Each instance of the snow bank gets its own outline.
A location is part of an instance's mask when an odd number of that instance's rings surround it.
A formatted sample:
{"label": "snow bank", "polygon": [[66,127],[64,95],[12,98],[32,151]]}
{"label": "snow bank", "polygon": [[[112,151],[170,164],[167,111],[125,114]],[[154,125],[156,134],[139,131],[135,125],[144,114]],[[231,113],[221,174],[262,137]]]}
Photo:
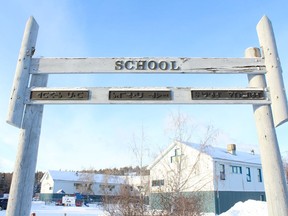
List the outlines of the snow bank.
{"label": "snow bank", "polygon": [[240,202],[236,203],[233,207],[226,212],[219,215],[220,216],[268,216],[268,213],[267,206],[266,202],[252,200],[248,200],[245,202]]}
{"label": "snow bank", "polygon": [[[52,203],[50,204],[46,204],[43,202],[39,201],[35,202],[35,200],[32,204],[31,213],[35,213],[36,215],[37,216],[65,216],[63,215],[72,216],[96,216],[94,215],[101,216],[107,216],[103,210],[104,209],[100,206],[95,204],[88,205],[91,207],[87,207],[63,206],[54,206],[56,205]],[[7,216],[9,215],[5,215],[6,211],[0,211],[0,216]]]}
{"label": "snow bank", "polygon": [[[65,213],[70,216],[84,216],[93,215],[102,216],[106,215],[103,210],[101,206],[95,204],[91,204],[90,207],[68,207],[51,205],[47,205],[43,202],[33,202],[31,212],[35,212],[37,216],[63,216]],[[245,202],[239,202],[234,205],[231,209],[226,212],[219,215],[220,216],[268,216],[267,207],[266,202],[257,201],[253,200],[249,200]],[[213,212],[203,215],[206,216],[214,216]],[[0,216],[5,216],[5,211],[0,211]]]}

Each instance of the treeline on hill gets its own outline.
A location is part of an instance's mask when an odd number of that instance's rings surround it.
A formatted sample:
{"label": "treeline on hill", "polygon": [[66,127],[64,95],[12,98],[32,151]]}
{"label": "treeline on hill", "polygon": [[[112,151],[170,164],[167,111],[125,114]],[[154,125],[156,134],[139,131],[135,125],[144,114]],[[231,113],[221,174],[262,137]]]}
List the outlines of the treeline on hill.
{"label": "treeline on hill", "polygon": [[138,166],[134,167],[130,166],[129,167],[115,168],[108,168],[96,170],[94,169],[84,169],[79,172],[85,172],[97,174],[101,174],[118,175],[125,175],[129,174],[134,173],[137,175],[149,175],[149,171],[147,168],[147,166],[141,168]]}
{"label": "treeline on hill", "polygon": [[[96,170],[94,169],[85,169],[77,171],[79,172],[86,172],[98,174],[120,175],[125,175],[128,173],[134,173],[137,175],[149,175],[149,170],[147,170],[147,166],[141,169],[139,166],[135,167],[129,166],[130,167],[114,168],[109,168]],[[0,172],[0,195],[3,194],[7,194],[9,193],[12,180],[13,173],[10,173]],[[40,193],[41,184],[41,180],[44,174],[45,173],[41,171],[37,171],[35,174],[34,193]]]}
{"label": "treeline on hill", "polygon": [[[0,195],[3,194],[9,194],[11,184],[12,180],[13,173],[1,172],[0,173]],[[40,183],[42,176],[43,178],[44,172],[38,171],[35,174],[34,192],[34,193],[38,193],[40,192],[41,182]]]}

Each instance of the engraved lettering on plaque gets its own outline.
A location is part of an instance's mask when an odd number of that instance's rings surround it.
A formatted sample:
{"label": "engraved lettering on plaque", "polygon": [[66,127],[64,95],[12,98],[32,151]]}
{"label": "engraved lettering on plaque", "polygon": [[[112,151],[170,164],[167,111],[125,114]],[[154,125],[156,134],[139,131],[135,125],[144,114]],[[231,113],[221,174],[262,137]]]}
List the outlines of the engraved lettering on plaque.
{"label": "engraved lettering on plaque", "polygon": [[109,92],[109,100],[171,100],[171,91],[157,91],[151,90],[143,91],[129,90],[125,91],[119,90],[112,90],[110,91]]}
{"label": "engraved lettering on plaque", "polygon": [[265,92],[262,90],[192,90],[191,92],[191,96],[193,100],[265,100]]}
{"label": "engraved lettering on plaque", "polygon": [[33,91],[32,89],[30,96],[30,99],[33,100],[89,100],[89,91],[87,90],[75,90],[71,91],[63,90],[56,90],[54,91],[50,90],[44,91],[46,90],[37,90]]}

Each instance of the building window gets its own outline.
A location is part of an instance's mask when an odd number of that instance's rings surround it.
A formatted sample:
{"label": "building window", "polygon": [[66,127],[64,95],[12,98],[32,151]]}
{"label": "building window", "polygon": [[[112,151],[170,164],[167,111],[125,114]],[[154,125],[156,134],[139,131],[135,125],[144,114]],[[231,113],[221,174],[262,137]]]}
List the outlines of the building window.
{"label": "building window", "polygon": [[260,201],[266,201],[265,196],[263,193],[261,196],[260,194]]}
{"label": "building window", "polygon": [[242,167],[240,166],[231,166],[232,170],[232,173],[237,174],[242,174]]}
{"label": "building window", "polygon": [[99,185],[99,186],[101,189],[102,190],[107,190],[112,191],[115,187],[115,185],[110,185],[106,184],[108,185],[101,185],[103,184]]}
{"label": "building window", "polygon": [[249,167],[246,167],[246,178],[247,182],[251,182],[251,172]]}
{"label": "building window", "polygon": [[78,183],[74,183],[74,185],[77,191],[78,190],[82,187],[82,184]]}
{"label": "building window", "polygon": [[[127,190],[133,191],[133,186],[126,185],[123,187]],[[110,189],[110,191],[111,191],[111,190]]]}
{"label": "building window", "polygon": [[175,156],[180,156],[181,155],[181,151],[180,148],[176,148],[175,151]]}
{"label": "building window", "polygon": [[262,174],[261,169],[257,169],[258,173],[258,182],[262,182]]}
{"label": "building window", "polygon": [[144,187],[142,186],[137,186],[137,187],[139,191],[143,191]]}
{"label": "building window", "polygon": [[162,180],[152,180],[152,187],[157,186],[164,186],[164,179],[160,179]]}
{"label": "building window", "polygon": [[220,164],[220,180],[225,180],[225,165],[224,164]]}
{"label": "building window", "polygon": [[180,159],[182,155],[181,150],[180,148],[176,148],[175,150],[174,148],[174,155],[170,157],[170,161],[171,163],[176,162],[180,162]]}

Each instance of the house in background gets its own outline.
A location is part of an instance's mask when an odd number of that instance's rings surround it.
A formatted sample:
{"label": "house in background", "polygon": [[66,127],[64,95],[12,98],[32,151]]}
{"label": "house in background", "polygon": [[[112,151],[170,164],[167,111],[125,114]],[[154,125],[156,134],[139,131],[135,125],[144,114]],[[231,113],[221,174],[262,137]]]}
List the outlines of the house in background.
{"label": "house in background", "polygon": [[265,200],[265,195],[260,157],[252,152],[246,152],[236,151],[236,144],[229,144],[226,149],[219,148],[184,142],[173,142],[166,150],[160,154],[148,168],[150,169],[150,192],[149,201],[152,208],[161,208],[161,198],[167,194],[177,191],[187,195],[197,194],[203,198],[206,212],[214,212],[218,214],[226,211],[239,201],[244,201],[249,199],[260,200]]}
{"label": "house in background", "polygon": [[148,183],[148,177],[141,177],[133,175],[121,176],[100,174],[88,173],[75,172],[69,171],[57,171],[51,170],[46,172],[42,178],[41,181],[40,200],[45,201],[56,201],[61,200],[64,195],[68,195],[81,194],[87,196],[95,201],[102,201],[103,196],[117,196],[119,193],[122,186],[130,187],[132,191],[133,190],[138,191],[142,188],[143,178]]}

